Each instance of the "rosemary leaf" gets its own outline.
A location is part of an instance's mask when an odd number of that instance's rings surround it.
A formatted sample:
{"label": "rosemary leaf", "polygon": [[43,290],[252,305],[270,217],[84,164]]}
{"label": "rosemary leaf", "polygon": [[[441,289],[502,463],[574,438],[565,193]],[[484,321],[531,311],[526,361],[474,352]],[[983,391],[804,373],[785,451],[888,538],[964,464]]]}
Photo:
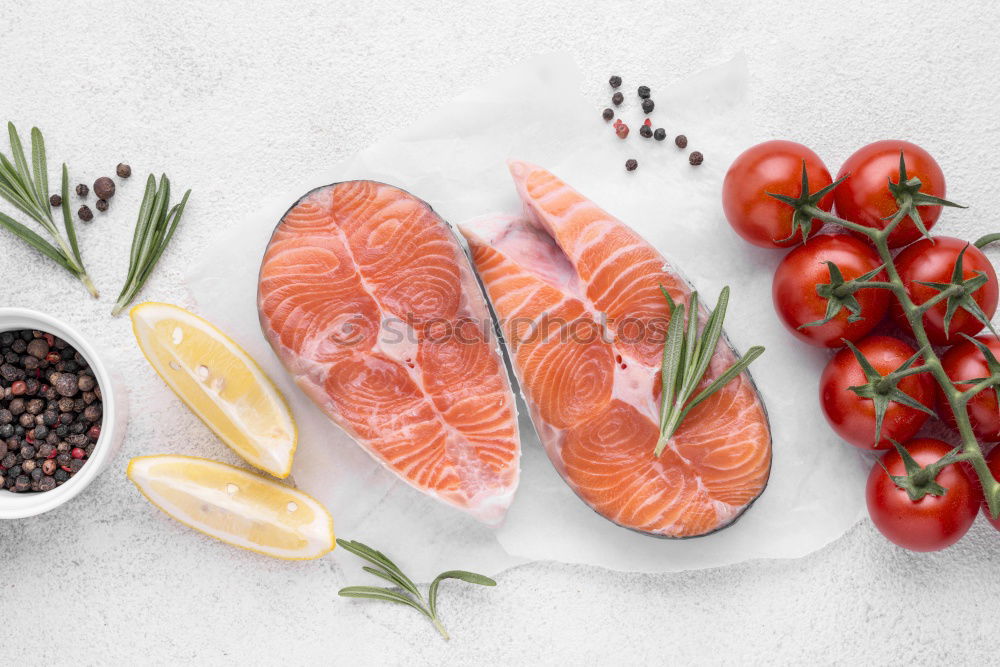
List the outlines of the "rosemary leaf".
{"label": "rosemary leaf", "polygon": [[27,215],[37,220],[36,213],[30,205],[25,204],[23,199],[10,183],[10,182],[2,178],[2,174],[0,174],[0,195],[10,203]]}
{"label": "rosemary leaf", "polygon": [[23,212],[44,225],[48,222],[44,217],[40,217],[39,211],[33,195],[15,166],[4,155],[0,153],[0,172],[4,177],[9,187],[9,194],[4,192],[4,197]]}
{"label": "rosemary leaf", "polygon": [[156,179],[151,173],[148,177],[134,232],[132,244],[130,251],[130,268],[128,276],[126,280],[127,283],[132,280],[139,248],[141,245],[141,237],[145,230],[148,222],[156,192]]}
{"label": "rosemary leaf", "polygon": [[140,286],[146,282],[154,267],[155,267],[170,241],[178,225],[191,192],[189,189],[183,197],[181,203],[171,209],[165,224],[167,228],[166,232],[158,242],[158,246],[149,259],[142,275],[140,282]]}
{"label": "rosemary leaf", "polygon": [[373,549],[362,543],[354,541],[341,540],[337,542],[346,550],[382,568],[393,575],[400,580],[399,586],[405,589],[415,595],[420,596],[419,591],[416,586],[402,571],[397,565],[381,552]]}
{"label": "rosemary leaf", "polygon": [[667,292],[660,286],[672,315],[664,347],[661,375],[660,435],[654,449],[654,456],[659,457],[673,435],[693,408],[720,389],[741,373],[765,350],[761,347],[755,347],[695,396],[690,398],[701,382],[710,366],[723,330],[723,324],[728,305],[730,291],[728,286],[723,289],[700,334],[698,330],[698,295],[693,291],[688,301],[689,314],[686,327],[684,321],[685,308],[683,304],[676,304]]}
{"label": "rosemary leaf", "polygon": [[661,375],[661,429],[672,410],[675,400],[678,373],[684,342],[684,316],[685,308],[683,304],[678,304],[673,310],[667,333],[662,360]]}
{"label": "rosemary leaf", "polygon": [[63,221],[70,247],[77,262],[82,267],[83,265],[82,258],[80,254],[76,232],[69,204],[69,181],[67,165],[64,162],[62,166],[61,191],[61,208],[63,216]]}
{"label": "rosemary leaf", "polygon": [[66,270],[75,273],[62,253],[45,239],[29,228],[6,215],[0,212],[0,225],[6,228],[34,248],[46,256],[55,261]]}
{"label": "rosemary leaf", "polygon": [[483,586],[496,586],[497,582],[490,578],[476,573],[459,570],[445,571],[435,578],[430,586],[428,594],[428,601],[430,610],[433,618],[437,616],[437,601],[438,589],[441,582],[447,579],[455,579]]}
{"label": "rosemary leaf", "polygon": [[63,208],[66,233],[65,239],[56,224],[49,203],[46,149],[43,135],[36,126],[31,132],[31,166],[26,160],[23,145],[13,123],[8,122],[8,131],[13,161],[0,152],[0,196],[41,226],[51,237],[52,243],[21,223],[5,215],[0,220],[0,225],[74,275],[94,297],[99,295],[84,267],[71,218],[68,213],[67,170],[63,164]]}
{"label": "rosemary leaf", "polygon": [[348,597],[374,599],[398,603],[406,605],[416,609],[429,618],[431,618],[430,612],[409,598],[392,590],[378,587],[356,586],[342,588],[338,593],[341,597]]}
{"label": "rosemary leaf", "polygon": [[15,165],[25,191],[28,201],[34,200],[37,204],[37,194],[32,183],[29,168],[20,138],[13,123],[9,122],[8,129],[11,149]]}
{"label": "rosemary leaf", "polygon": [[678,378],[680,382],[680,391],[692,381],[692,370],[695,368],[696,352],[698,341],[697,335],[699,314],[698,307],[698,294],[695,290],[691,295],[687,309],[688,315],[687,329],[684,350],[684,356],[682,360],[682,365],[685,369],[685,373],[683,377]]}
{"label": "rosemary leaf", "polygon": [[754,346],[744,355],[689,402],[685,408],[683,414],[685,415],[698,404],[704,401],[747,369],[752,362],[762,355],[765,350],[764,346]]}
{"label": "rosemary leaf", "polygon": [[[713,357],[723,330],[723,325],[728,306],[730,291],[728,285],[721,291],[715,307],[709,317],[698,346],[698,360],[695,374],[699,382],[707,370]],[[690,389],[693,391],[696,386]]]}
{"label": "rosemary leaf", "polygon": [[483,586],[496,586],[496,581],[479,574],[462,570],[452,570],[443,572],[434,579],[429,588],[426,603],[417,586],[384,554],[360,542],[338,539],[338,546],[375,566],[363,566],[364,571],[396,585],[400,590],[370,586],[352,586],[341,589],[338,594],[343,597],[366,598],[408,605],[416,609],[426,616],[445,640],[450,638],[437,614],[437,600],[440,583],[449,578]]}
{"label": "rosemary leaf", "polygon": [[33,127],[31,133],[32,163],[34,174],[34,185],[39,204],[46,213],[51,217],[50,211],[48,207],[48,189],[47,162],[46,158],[44,140],[41,133],[37,127]]}
{"label": "rosemary leaf", "polygon": [[191,192],[186,191],[180,203],[170,208],[170,182],[166,175],[161,175],[158,186],[154,175],[149,175],[136,223],[130,253],[130,262],[125,281],[112,312],[112,316],[117,316],[138,294],[148,280],[174,234],[179,224]]}

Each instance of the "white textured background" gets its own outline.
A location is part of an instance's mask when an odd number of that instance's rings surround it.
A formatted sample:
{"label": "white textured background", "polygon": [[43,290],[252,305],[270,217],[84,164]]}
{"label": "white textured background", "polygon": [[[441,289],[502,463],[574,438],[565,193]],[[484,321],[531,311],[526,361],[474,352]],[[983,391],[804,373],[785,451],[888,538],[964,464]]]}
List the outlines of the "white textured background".
{"label": "white textured background", "polygon": [[125,320],[107,316],[123,275],[144,173],[166,170],[176,185],[195,189],[181,232],[144,296],[184,303],[178,275],[220,229],[242,223],[274,191],[285,188],[299,170],[335,163],[490,74],[539,51],[571,52],[589,77],[587,93],[602,107],[609,73],[620,73],[630,88],[650,73],[685,75],[745,50],[751,73],[750,99],[754,138],[784,137],[809,143],[833,169],[858,146],[886,136],[917,140],[939,158],[948,178],[950,194],[974,209],[945,215],[940,229],[971,237],[1000,226],[991,206],[1000,148],[997,39],[1000,13],[994,3],[754,3],[567,3],[455,1],[384,3],[364,2],[134,3],[0,3],[0,119],[44,129],[52,164],[65,159],[76,177],[89,183],[126,159],[138,175],[119,190],[111,209],[82,233],[85,258],[105,297],[98,303],[6,235],[0,235],[0,305],[34,306],[62,316],[104,341],[131,382],[134,414],[122,456],[79,500],[44,517],[0,524],[0,661],[8,664],[141,662],[550,664],[818,662],[822,663],[995,662],[1000,585],[1000,536],[980,519],[962,543],[942,554],[919,556],[895,549],[865,521],[836,543],[806,559],[662,576],[619,574],[588,568],[536,563],[505,572],[491,591],[451,585],[442,594],[442,614],[455,639],[447,646],[413,610],[337,599],[340,576],[332,559],[290,564],[247,554],[198,536],[154,513],[121,474],[128,456],[165,451],[234,458],[173,399],[138,354]]}

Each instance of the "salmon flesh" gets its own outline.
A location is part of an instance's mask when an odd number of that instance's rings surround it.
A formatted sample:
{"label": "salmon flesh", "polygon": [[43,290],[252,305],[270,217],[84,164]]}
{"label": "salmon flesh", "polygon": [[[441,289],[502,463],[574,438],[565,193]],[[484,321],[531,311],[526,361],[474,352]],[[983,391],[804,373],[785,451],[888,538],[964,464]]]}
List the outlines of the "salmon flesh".
{"label": "salmon flesh", "polygon": [[[676,302],[689,303],[691,288],[658,251],[629,228],[545,170],[519,161],[509,166],[524,206],[524,215],[481,218],[460,227],[471,248],[474,263],[492,303],[533,422],[552,463],[577,495],[600,515],[626,528],[661,537],[680,538],[704,535],[729,525],[764,491],[771,460],[771,435],[764,406],[748,374],[744,373],[692,410],[659,458],[653,456],[659,433],[660,368],[670,309],[660,289],[661,284]],[[721,374],[738,356],[722,336],[702,386]]]}
{"label": "salmon flesh", "polygon": [[415,488],[490,524],[502,520],[518,484],[520,449],[515,403],[486,304],[465,252],[449,226],[425,202],[393,186],[370,181],[349,181],[315,189],[298,201],[281,219],[267,248],[259,275],[258,310],[264,335],[299,387],[335,422],[379,462]]}

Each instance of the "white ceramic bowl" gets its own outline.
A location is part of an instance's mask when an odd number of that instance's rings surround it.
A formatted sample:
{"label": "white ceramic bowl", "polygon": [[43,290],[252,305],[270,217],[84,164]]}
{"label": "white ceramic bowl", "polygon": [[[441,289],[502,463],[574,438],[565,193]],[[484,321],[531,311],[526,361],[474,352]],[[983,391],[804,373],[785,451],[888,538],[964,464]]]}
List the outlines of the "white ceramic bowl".
{"label": "white ceramic bowl", "polygon": [[127,396],[122,382],[98,352],[94,345],[69,325],[48,315],[28,309],[14,308],[0,308],[0,332],[27,329],[43,331],[63,339],[77,350],[90,364],[102,393],[103,419],[101,434],[92,454],[78,473],[56,489],[46,492],[13,493],[6,490],[0,490],[0,519],[14,519],[34,516],[51,510],[69,501],[80,493],[106,468],[120,448],[125,433],[127,421]]}

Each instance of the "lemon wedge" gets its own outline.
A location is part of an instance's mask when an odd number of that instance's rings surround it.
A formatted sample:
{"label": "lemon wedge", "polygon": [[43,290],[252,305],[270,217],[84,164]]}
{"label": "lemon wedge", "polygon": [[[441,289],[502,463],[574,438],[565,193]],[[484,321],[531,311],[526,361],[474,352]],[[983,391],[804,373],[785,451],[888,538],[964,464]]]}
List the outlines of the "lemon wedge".
{"label": "lemon wedge", "polygon": [[243,349],[210,323],[182,308],[170,304],[147,302],[134,307],[130,313],[135,336],[143,353],[156,371],[178,396],[217,436],[250,464],[279,478],[288,477],[297,443],[297,428],[286,401],[272,381]]}
{"label": "lemon wedge", "polygon": [[219,462],[202,458],[176,455],[158,455],[132,458],[127,469],[128,477],[151,503],[176,520],[198,531],[232,545],[281,559],[302,560],[317,558],[331,551],[335,545],[332,517],[320,503],[306,494],[260,475]]}

